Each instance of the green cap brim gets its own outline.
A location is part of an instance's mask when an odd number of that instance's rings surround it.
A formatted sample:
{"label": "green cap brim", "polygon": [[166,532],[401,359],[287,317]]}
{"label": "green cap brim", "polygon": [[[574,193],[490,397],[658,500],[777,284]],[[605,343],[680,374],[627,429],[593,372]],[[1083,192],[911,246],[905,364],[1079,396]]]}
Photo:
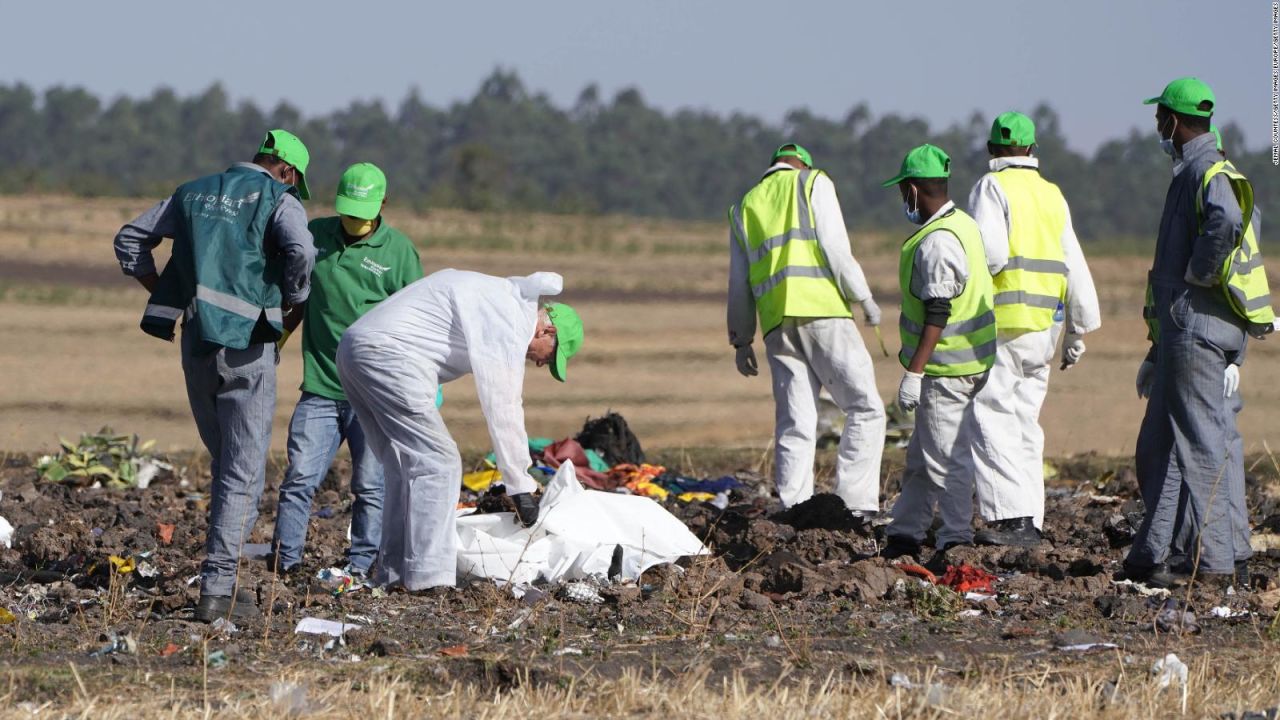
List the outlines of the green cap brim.
{"label": "green cap brim", "polygon": [[1151,98],[1144,101],[1143,104],[1149,105],[1152,104],[1159,104],[1163,99],[1162,95],[1157,97]]}
{"label": "green cap brim", "polygon": [[895,177],[889,180],[885,181],[880,185],[883,187],[890,187],[898,184],[903,180],[907,179],[907,175],[903,174],[900,174]]}
{"label": "green cap brim", "polygon": [[566,382],[567,374],[567,366],[568,358],[559,342],[557,342],[555,356],[553,361],[549,366],[551,375],[557,380],[561,382]]}
{"label": "green cap brim", "polygon": [[296,187],[302,200],[309,200],[311,196],[304,176],[300,171],[298,174],[298,182]]}
{"label": "green cap brim", "polygon": [[382,199],[368,200],[359,200],[339,195],[335,201],[335,209],[338,214],[369,220],[377,218],[381,211]]}

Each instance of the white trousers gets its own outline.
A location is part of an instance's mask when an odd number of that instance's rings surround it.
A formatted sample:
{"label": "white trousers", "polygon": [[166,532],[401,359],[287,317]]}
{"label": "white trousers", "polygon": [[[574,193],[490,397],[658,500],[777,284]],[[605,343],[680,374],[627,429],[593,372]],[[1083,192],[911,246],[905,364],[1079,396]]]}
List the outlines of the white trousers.
{"label": "white trousers", "polygon": [[819,391],[825,387],[847,417],[838,447],[835,491],[852,511],[876,512],[879,506],[880,468],[885,438],[886,415],[876,388],[872,361],[854,321],[847,318],[787,318],[764,338],[771,373],[775,406],[775,457],[776,487],[785,508],[809,499],[814,493],[814,458],[817,436]]}
{"label": "white trousers", "polygon": [[438,385],[436,375],[417,362],[368,342],[349,343],[345,337],[338,347],[337,362],[341,384],[365,432],[366,442],[384,465],[385,492],[382,520],[382,535],[373,578],[378,585],[401,585],[410,591],[456,584],[457,549],[456,508],[460,493],[462,465],[457,446],[450,437],[434,401]]}
{"label": "white trousers", "polygon": [[1038,529],[1042,526],[1045,499],[1043,466],[1044,436],[1038,418],[1047,393],[1051,366],[1054,356],[1059,324],[1049,329],[1019,334],[1000,333],[995,366],[991,370],[989,380],[975,401],[979,436],[974,446],[976,490],[980,515],[986,522],[1030,516]]}
{"label": "white trousers", "polygon": [[916,410],[914,430],[908,445],[900,495],[891,512],[892,520],[886,534],[922,543],[937,511],[943,524],[936,536],[936,545],[940,548],[952,543],[971,543],[973,538],[973,458],[972,445],[975,439],[974,399],[987,381],[988,373],[962,377],[938,377],[926,375],[922,381],[920,403]]}

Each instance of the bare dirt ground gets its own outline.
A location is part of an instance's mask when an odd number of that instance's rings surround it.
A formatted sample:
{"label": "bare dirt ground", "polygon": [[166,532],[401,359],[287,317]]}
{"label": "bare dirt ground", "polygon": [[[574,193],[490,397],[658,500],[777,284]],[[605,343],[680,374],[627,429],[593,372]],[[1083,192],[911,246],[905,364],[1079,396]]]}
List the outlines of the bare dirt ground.
{"label": "bare dirt ground", "polygon": [[[1252,344],[1243,374],[1241,427],[1250,459],[1250,512],[1260,544],[1252,587],[1232,593],[1200,585],[1172,599],[1195,615],[1198,632],[1157,622],[1166,601],[1112,582],[1139,507],[1129,458],[1143,408],[1131,385],[1145,346],[1139,308],[1146,258],[1090,255],[1106,323],[1078,370],[1055,374],[1042,419],[1059,474],[1051,481],[1045,545],[1033,551],[965,550],[951,558],[997,575],[993,599],[965,599],[876,559],[877,537],[848,530],[825,499],[806,518],[778,517],[764,480],[773,415],[767,375],[749,381],[736,375],[723,330],[724,230],[719,226],[617,219],[390,213],[389,218],[418,242],[427,270],[457,266],[498,274],[560,270],[587,324],[587,342],[568,385],[530,372],[525,393],[530,434],[561,438],[609,407],[623,413],[657,461],[694,476],[737,473],[749,486],[728,508],[674,504],[670,508],[711,547],[714,557],[648,573],[636,587],[604,588],[602,604],[573,603],[553,588],[533,602],[480,583],[434,598],[375,597],[367,590],[335,597],[313,579],[316,571],[340,561],[349,514],[342,460],[316,502],[305,574],[279,582],[256,559],[244,562],[243,581],[269,613],[228,633],[190,622],[208,499],[207,466],[187,410],[176,349],[137,331],[142,291],[120,276],[109,247],[112,233],[147,202],[0,197],[0,449],[0,513],[17,527],[14,548],[0,551],[0,620],[0,717],[423,717],[577,717],[678,715],[719,719],[784,714],[820,717],[1212,717],[1276,707],[1280,700],[1275,617],[1280,471],[1268,450],[1280,444],[1280,390],[1266,381],[1279,351],[1275,341]],[[155,439],[180,468],[145,490],[80,489],[34,483],[33,456],[101,425]],[[894,238],[855,236],[853,245],[885,310],[887,345],[896,350]],[[464,447],[488,449],[487,434],[471,387],[461,381],[446,388],[445,420]],[[281,359],[274,447],[282,450],[302,368],[296,344]],[[361,623],[342,646],[292,631],[303,616]],[[1151,663],[1172,651],[1190,666],[1186,696],[1150,677]],[[883,398],[892,398],[901,370],[864,327]],[[269,540],[282,466],[274,460],[253,542]],[[902,454],[890,451],[883,469],[884,506],[895,497]],[[156,575],[112,572],[110,558],[143,555]],[[130,635],[136,651],[99,654],[113,633]],[[823,454],[820,483],[829,482],[831,457]],[[1117,647],[1063,650],[1097,640]],[[168,543],[157,524],[175,526]]]}
{"label": "bare dirt ground", "polygon": [[[302,573],[277,581],[259,560],[245,560],[240,585],[255,591],[267,615],[221,631],[190,621],[208,498],[204,466],[194,459],[142,490],[113,491],[34,483],[29,457],[10,456],[0,472],[0,512],[17,527],[14,548],[0,552],[0,605],[17,617],[0,628],[0,668],[9,676],[8,700],[60,712],[84,707],[89,702],[185,715],[209,711],[236,717],[248,706],[285,716],[290,693],[302,693],[311,710],[334,716],[369,700],[377,682],[399,683],[401,695],[473,694],[478,712],[493,698],[518,692],[593,699],[581,718],[610,714],[598,690],[644,677],[658,693],[684,687],[691,695],[733,687],[786,710],[784,691],[848,703],[849,716],[877,717],[875,703],[899,716],[936,716],[995,707],[1052,718],[1055,701],[1078,711],[1058,716],[1130,717],[1177,714],[1179,692],[1156,693],[1148,668],[1170,652],[1190,666],[1192,717],[1272,707],[1280,697],[1274,619],[1278,549],[1258,553],[1250,589],[1198,585],[1169,597],[1149,596],[1113,581],[1139,510],[1130,465],[1088,456],[1060,464],[1050,490],[1045,543],[1037,549],[953,549],[946,562],[984,569],[999,578],[986,598],[951,591],[875,557],[876,535],[851,531],[835,496],[819,495],[801,511],[780,515],[751,454],[712,451],[653,458],[672,466],[689,461],[709,470],[734,473],[748,484],[724,511],[704,503],[668,505],[712,550],[714,556],[650,570],[637,585],[602,587],[600,603],[575,602],[554,586],[536,599],[520,599],[486,581],[426,598],[364,590],[335,596],[314,579],[315,572],[341,561],[350,509],[344,490],[347,467],[337,467],[318,496]],[[1270,457],[1250,460],[1250,510],[1261,541],[1269,544],[1280,530],[1280,476]],[[302,616],[359,623],[341,645],[292,631]],[[269,541],[275,496],[269,486],[251,541]],[[111,555],[143,559],[155,572],[113,572]],[[892,502],[902,455],[895,450],[886,464],[885,501]],[[127,633],[135,649],[93,655]],[[745,706],[716,716],[674,706],[691,716],[745,717]],[[1010,698],[983,700],[981,688],[1003,688]],[[400,707],[409,716],[438,714],[427,706]],[[620,708],[618,714],[649,714],[655,707]],[[823,455],[821,477],[828,482],[830,455]],[[175,526],[167,543],[163,525]]]}

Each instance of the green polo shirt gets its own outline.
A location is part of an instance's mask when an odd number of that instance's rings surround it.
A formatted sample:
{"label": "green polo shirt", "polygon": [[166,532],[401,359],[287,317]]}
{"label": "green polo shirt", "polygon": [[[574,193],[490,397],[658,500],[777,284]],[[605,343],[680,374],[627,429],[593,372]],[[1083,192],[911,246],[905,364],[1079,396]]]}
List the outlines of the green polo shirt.
{"label": "green polo shirt", "polygon": [[381,220],[378,229],[371,235],[351,245],[346,244],[339,216],[314,219],[309,224],[316,248],[316,259],[303,321],[302,348],[304,363],[304,377],[300,390],[336,400],[346,400],[336,368],[336,350],[343,332],[368,310],[403,287],[423,277],[423,269],[417,250],[408,238]]}

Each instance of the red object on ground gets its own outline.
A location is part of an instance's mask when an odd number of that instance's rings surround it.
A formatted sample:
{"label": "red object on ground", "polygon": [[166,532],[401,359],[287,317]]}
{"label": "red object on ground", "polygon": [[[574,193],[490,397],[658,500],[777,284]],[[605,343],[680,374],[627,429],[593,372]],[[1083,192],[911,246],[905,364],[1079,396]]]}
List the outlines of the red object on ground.
{"label": "red object on ground", "polygon": [[612,490],[608,475],[591,469],[583,448],[578,442],[570,438],[566,438],[547,446],[538,457],[543,463],[557,470],[564,461],[569,461],[573,463],[575,472],[580,483],[589,488],[603,490]]}
{"label": "red object on ground", "polygon": [[957,592],[962,593],[973,591],[980,591],[990,593],[994,592],[993,583],[999,578],[981,569],[965,564],[958,566],[948,566],[947,570],[938,582],[951,588]]}
{"label": "red object on ground", "polygon": [[159,653],[161,657],[168,657],[180,651],[181,647],[173,643],[168,643]]}
{"label": "red object on ground", "polygon": [[909,575],[913,575],[921,578],[931,583],[938,584],[938,578],[929,570],[917,564],[899,564],[895,567]]}
{"label": "red object on ground", "polygon": [[468,655],[468,645],[456,645],[442,648],[438,651],[440,655],[451,657],[460,657]]}
{"label": "red object on ground", "polygon": [[171,544],[173,535],[175,528],[174,524],[163,523],[157,522],[157,536],[161,544],[166,545]]}

